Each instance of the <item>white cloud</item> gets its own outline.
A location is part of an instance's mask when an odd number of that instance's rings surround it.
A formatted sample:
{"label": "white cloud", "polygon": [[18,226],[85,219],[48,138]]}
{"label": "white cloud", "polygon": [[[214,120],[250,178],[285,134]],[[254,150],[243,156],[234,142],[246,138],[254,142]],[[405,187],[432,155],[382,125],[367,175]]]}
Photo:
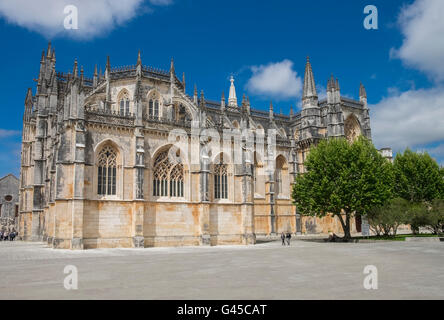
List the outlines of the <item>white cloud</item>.
{"label": "white cloud", "polygon": [[392,49],[391,53],[392,57],[400,58],[406,65],[419,69],[438,81],[444,80],[444,65],[443,61],[444,57],[444,21],[443,17],[444,13],[444,0],[416,0],[414,3],[402,9],[399,17],[399,23],[404,37],[402,46],[398,49]]}
{"label": "white cloud", "polygon": [[391,147],[396,151],[400,151],[407,147],[413,148],[444,140],[444,88],[434,88],[430,89],[411,90],[387,97],[375,105],[370,105],[371,113],[372,129],[373,139],[377,147]]}
{"label": "white cloud", "polygon": [[[168,5],[172,3],[172,0],[151,0],[147,2],[143,0],[63,0],[40,0],[36,1],[22,0],[2,0],[0,3],[0,17],[5,18],[9,22],[39,33],[49,37],[63,35],[74,38],[83,39],[89,39],[105,33],[130,20],[142,12],[146,12],[150,8],[142,6],[145,3],[153,5]],[[78,30],[64,30],[64,24],[65,16],[64,9],[66,5],[75,5],[78,9]]]}
{"label": "white cloud", "polygon": [[287,59],[286,59],[281,62],[273,63],[266,65],[254,66],[250,68],[253,74],[247,83],[247,89],[253,93],[282,99],[293,98],[301,96],[302,88],[302,79],[298,76],[297,72],[293,70],[293,62]]}
{"label": "white cloud", "polygon": [[0,129],[0,138],[5,138],[15,136],[17,136],[21,134],[21,132],[17,130],[10,130]]}

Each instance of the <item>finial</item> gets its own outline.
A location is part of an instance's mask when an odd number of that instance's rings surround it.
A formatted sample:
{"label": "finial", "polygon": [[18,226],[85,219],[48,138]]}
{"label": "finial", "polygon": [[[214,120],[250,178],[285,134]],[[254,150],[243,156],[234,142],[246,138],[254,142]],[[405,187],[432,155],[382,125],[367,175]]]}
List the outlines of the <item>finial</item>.
{"label": "finial", "polygon": [[174,60],[172,57],[171,60],[170,73],[174,74],[175,73]]}
{"label": "finial", "polygon": [[78,64],[77,59],[75,59],[73,71],[73,76],[76,77],[78,76]]}
{"label": "finial", "polygon": [[50,58],[51,58],[51,41],[48,42],[47,57]]}
{"label": "finial", "polygon": [[99,75],[98,74],[97,69],[97,64],[95,64],[94,75],[95,76]]}
{"label": "finial", "polygon": [[142,64],[141,57],[141,53],[139,49],[138,54],[137,65],[141,65]]}

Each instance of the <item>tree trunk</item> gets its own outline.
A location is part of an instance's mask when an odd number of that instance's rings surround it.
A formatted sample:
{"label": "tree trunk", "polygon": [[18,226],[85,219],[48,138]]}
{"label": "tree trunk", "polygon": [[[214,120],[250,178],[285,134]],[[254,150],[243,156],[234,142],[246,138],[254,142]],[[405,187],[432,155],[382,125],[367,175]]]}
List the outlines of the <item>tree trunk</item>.
{"label": "tree trunk", "polygon": [[350,214],[346,213],[346,223],[344,231],[345,237],[344,235],[344,240],[348,240],[351,239],[350,224]]}
{"label": "tree trunk", "polygon": [[345,222],[341,214],[338,214],[339,219],[344,232],[344,238],[342,239],[349,241],[347,240],[351,239],[350,226],[350,216],[347,212]]}

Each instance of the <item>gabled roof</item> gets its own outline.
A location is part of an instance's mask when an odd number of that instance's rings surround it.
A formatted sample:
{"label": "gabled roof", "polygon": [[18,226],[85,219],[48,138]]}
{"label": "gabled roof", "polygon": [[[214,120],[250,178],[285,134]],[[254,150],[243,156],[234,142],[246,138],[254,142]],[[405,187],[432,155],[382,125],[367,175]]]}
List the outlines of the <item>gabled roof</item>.
{"label": "gabled roof", "polygon": [[11,177],[18,181],[20,180],[16,177],[16,176],[12,174],[9,174],[5,176],[1,178],[0,177],[0,182],[1,182],[6,179],[6,178]]}

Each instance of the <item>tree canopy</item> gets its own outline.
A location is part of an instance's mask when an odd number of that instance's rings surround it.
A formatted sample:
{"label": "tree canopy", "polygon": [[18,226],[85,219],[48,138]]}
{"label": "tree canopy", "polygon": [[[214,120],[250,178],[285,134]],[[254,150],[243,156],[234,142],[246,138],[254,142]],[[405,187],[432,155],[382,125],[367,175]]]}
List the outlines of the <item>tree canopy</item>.
{"label": "tree canopy", "polygon": [[394,185],[396,194],[400,197],[412,202],[421,202],[425,201],[430,202],[434,199],[444,198],[444,182],[443,169],[439,167],[436,161],[427,153],[418,153],[414,152],[407,148],[404,153],[398,153],[394,161],[394,173],[395,181]]}
{"label": "tree canopy", "polygon": [[293,199],[301,214],[322,217],[329,214],[339,217],[346,239],[351,237],[350,230],[350,219],[354,213],[365,215],[374,207],[383,205],[386,201],[392,197],[393,185],[393,166],[387,159],[383,158],[370,141],[361,136],[352,144],[341,138],[322,140],[316,147],[312,149],[305,162],[306,173],[299,175],[296,179],[292,195]]}

